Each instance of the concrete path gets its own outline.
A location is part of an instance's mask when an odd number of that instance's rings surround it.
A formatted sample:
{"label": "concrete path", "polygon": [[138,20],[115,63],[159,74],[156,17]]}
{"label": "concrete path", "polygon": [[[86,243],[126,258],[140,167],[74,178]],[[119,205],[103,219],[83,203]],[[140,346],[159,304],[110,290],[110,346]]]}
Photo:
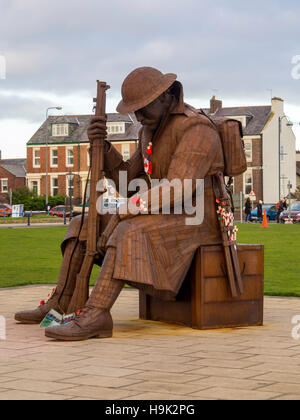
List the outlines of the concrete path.
{"label": "concrete path", "polygon": [[13,320],[13,311],[32,308],[49,293],[50,286],[32,287],[0,290],[0,314],[7,318],[7,340],[0,340],[0,399],[40,399],[57,400],[64,399],[153,400],[244,399],[249,400],[264,399],[300,399],[300,340],[292,339],[292,318],[300,313],[300,298],[265,298],[265,327],[207,331],[197,331],[179,326],[138,320],[138,293],[134,290],[124,290],[114,308],[115,329],[114,338],[76,343],[58,343],[45,338],[43,331],[36,326],[17,325]]}

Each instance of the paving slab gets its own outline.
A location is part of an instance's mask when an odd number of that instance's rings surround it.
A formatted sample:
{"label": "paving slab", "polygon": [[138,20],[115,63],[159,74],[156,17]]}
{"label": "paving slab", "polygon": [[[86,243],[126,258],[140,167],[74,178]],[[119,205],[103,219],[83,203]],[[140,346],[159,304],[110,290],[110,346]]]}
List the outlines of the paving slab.
{"label": "paving slab", "polygon": [[300,340],[292,338],[292,318],[300,313],[300,298],[265,297],[265,325],[260,327],[199,331],[178,325],[138,320],[138,291],[125,289],[112,310],[115,324],[114,336],[109,339],[80,342],[59,343],[44,337],[44,331],[37,326],[17,324],[13,318],[14,312],[35,307],[51,291],[51,286],[33,286],[0,290],[0,314],[6,318],[6,340],[0,340],[0,400],[62,400],[93,399],[124,400],[162,399],[173,400],[231,399],[242,400],[284,400],[291,399],[300,400]]}

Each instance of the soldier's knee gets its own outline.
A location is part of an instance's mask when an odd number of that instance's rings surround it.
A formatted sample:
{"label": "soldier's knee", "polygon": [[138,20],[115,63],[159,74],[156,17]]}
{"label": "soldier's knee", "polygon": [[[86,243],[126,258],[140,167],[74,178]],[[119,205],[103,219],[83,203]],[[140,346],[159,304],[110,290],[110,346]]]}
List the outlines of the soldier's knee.
{"label": "soldier's knee", "polygon": [[73,217],[70,223],[69,224],[68,230],[70,231],[74,231],[79,230],[79,229],[81,222],[81,216],[79,215],[80,216]]}
{"label": "soldier's knee", "polygon": [[69,225],[68,230],[62,244],[62,249],[64,249],[67,241],[71,239],[79,237],[80,241],[85,241],[87,237],[87,216],[85,216],[84,221],[82,226],[81,227],[82,221],[81,216],[75,216],[71,221]]}

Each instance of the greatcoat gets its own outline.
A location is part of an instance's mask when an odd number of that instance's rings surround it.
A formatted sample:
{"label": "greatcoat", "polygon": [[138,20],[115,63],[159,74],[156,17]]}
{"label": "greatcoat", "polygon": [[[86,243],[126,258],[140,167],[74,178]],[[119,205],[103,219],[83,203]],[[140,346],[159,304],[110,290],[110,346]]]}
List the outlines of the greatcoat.
{"label": "greatcoat", "polygon": [[[127,214],[119,216],[121,220],[111,236],[107,245],[116,248],[116,257],[113,278],[121,280],[148,293],[164,299],[174,299],[178,293],[192,262],[196,249],[202,245],[222,243],[220,229],[216,211],[216,205],[212,180],[214,174],[224,170],[224,161],[221,142],[218,132],[209,119],[201,114],[195,109],[184,103],[182,85],[176,82],[180,87],[180,96],[177,103],[161,126],[153,139],[148,138],[143,127],[140,132],[138,148],[129,161],[124,162],[121,154],[111,145],[109,151],[105,153],[105,169],[106,177],[113,180],[118,187],[119,171],[127,171],[128,183],[135,178],[145,178],[144,163],[149,142],[153,141],[151,160],[152,164],[152,179],[167,179],[171,181],[175,179],[204,179],[204,222],[200,225],[185,225],[186,214],[143,214],[134,216]],[[75,236],[72,228],[65,239]],[[150,192],[141,193],[141,198],[148,198]],[[149,213],[151,202],[149,197]]]}

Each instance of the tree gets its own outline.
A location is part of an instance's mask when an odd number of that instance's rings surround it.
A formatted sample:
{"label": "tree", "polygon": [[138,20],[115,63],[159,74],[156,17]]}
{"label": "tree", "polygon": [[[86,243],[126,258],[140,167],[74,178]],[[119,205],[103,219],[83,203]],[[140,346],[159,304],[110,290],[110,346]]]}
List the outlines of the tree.
{"label": "tree", "polygon": [[[12,204],[15,205],[20,204],[24,204],[24,211],[45,211],[45,207],[46,197],[44,196],[37,196],[35,192],[31,191],[28,187],[21,187],[12,191]],[[51,207],[54,207],[58,205],[64,205],[65,203],[66,197],[62,195],[58,196],[50,197],[48,202]],[[9,195],[7,194],[5,198],[9,200]]]}

